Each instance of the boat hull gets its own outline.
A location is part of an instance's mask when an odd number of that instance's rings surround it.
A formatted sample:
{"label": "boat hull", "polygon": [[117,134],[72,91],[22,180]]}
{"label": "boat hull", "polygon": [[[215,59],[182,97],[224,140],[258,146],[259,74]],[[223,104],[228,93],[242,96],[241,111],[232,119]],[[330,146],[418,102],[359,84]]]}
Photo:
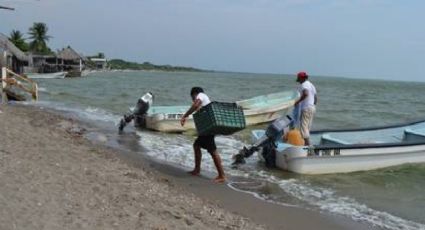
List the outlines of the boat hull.
{"label": "boat hull", "polygon": [[[294,146],[281,141],[277,142],[275,164],[277,168],[301,174],[316,174],[347,173],[351,172],[372,170],[405,164],[421,163],[425,163],[425,121],[423,120],[407,124],[363,129],[347,130],[331,130],[315,131],[311,133],[310,140],[314,144],[311,146]],[[255,143],[264,136],[265,130],[252,130],[252,141]]]}
{"label": "boat hull", "polygon": [[282,151],[277,152],[276,159],[276,166],[281,169],[302,174],[319,174],[342,173],[346,173],[360,171],[374,170],[399,165],[413,163],[425,163],[425,144],[421,145],[380,148],[355,149],[345,150],[340,150],[339,155],[308,155],[308,149],[301,147],[288,148]]}
{"label": "boat hull", "polygon": [[[280,117],[289,112],[298,96],[296,92],[289,91],[287,92],[277,93],[255,97],[251,99],[235,102],[243,108],[246,125],[250,126],[270,122]],[[184,126],[180,126],[180,119],[189,107],[185,106],[159,106],[157,107],[153,107],[147,116],[146,121],[146,127],[149,129],[164,132],[181,132],[194,131],[196,128],[192,116],[188,118]]]}
{"label": "boat hull", "polygon": [[169,118],[165,119],[163,118],[164,114],[154,114],[156,115],[147,116],[146,119],[146,128],[153,130],[162,132],[177,133],[186,132],[190,130],[194,130],[195,129],[195,125],[192,116],[189,117],[186,121],[185,125],[181,127],[180,120],[181,118],[183,114],[179,116],[180,118]]}
{"label": "boat hull", "polygon": [[257,113],[247,114],[244,110],[245,115],[245,119],[246,123],[248,126],[260,124],[270,122],[288,113],[292,107],[292,105],[288,105],[287,107],[282,108],[271,111],[261,113]]}
{"label": "boat hull", "polygon": [[[183,114],[180,114],[177,116],[165,118],[166,115],[162,114],[155,114],[153,115],[148,115],[146,119],[146,127],[149,129],[164,132],[185,132],[196,129],[192,116],[188,118],[184,126],[181,126],[180,121]],[[279,110],[262,113],[245,115],[245,120],[247,126],[255,125],[269,122],[274,120],[280,117],[289,112],[290,106],[286,107],[288,108],[283,108]]]}
{"label": "boat hull", "polygon": [[55,72],[57,73],[53,73],[35,74],[27,74],[28,77],[32,79],[58,79],[65,78],[67,72]]}

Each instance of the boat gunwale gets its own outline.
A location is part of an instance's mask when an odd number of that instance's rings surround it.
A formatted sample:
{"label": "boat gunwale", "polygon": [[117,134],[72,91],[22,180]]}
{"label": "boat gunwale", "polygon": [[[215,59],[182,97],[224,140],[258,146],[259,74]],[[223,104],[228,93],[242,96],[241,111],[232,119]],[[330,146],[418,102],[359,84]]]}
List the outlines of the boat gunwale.
{"label": "boat gunwale", "polygon": [[276,98],[280,99],[280,97],[277,97],[283,95],[289,97],[287,98],[295,99],[299,97],[299,93],[296,91],[291,90],[289,91],[284,91],[272,93],[264,95],[255,96],[251,98],[241,100],[234,102],[237,104],[243,104],[248,103],[254,101],[254,102],[259,100],[260,99],[272,99]]}
{"label": "boat gunwale", "polygon": [[[365,149],[369,148],[371,149],[378,148],[399,147],[407,147],[412,146],[425,145],[425,140],[423,141],[407,142],[403,142],[383,143],[375,143],[363,144],[359,144],[337,145],[339,144],[331,145],[313,145],[313,150],[322,150],[341,149],[339,150],[345,149],[343,150],[350,149]],[[309,147],[307,146],[303,146],[307,148]],[[425,149],[424,147],[424,151],[425,153]]]}
{"label": "boat gunwale", "polygon": [[425,121],[425,119],[421,119],[419,120],[413,121],[405,123],[396,124],[392,125],[377,126],[375,127],[363,128],[343,129],[328,129],[314,130],[309,133],[313,134],[317,134],[331,132],[338,132],[336,133],[345,132],[350,132],[367,131],[371,131],[383,129],[400,128],[406,126],[411,126],[420,123],[424,123]]}
{"label": "boat gunwale", "polygon": [[285,103],[286,104],[280,104],[280,106],[272,105],[265,107],[261,108],[249,109],[243,109],[244,115],[250,116],[253,115],[257,115],[271,113],[279,111],[287,108],[291,108],[294,104],[295,103],[295,99],[294,99],[290,101]]}
{"label": "boat gunwale", "polygon": [[[278,107],[274,105],[266,107],[259,109],[243,109],[244,115],[249,115],[247,116],[254,115],[265,114],[278,111],[284,109],[289,108],[293,106],[295,100],[291,101],[293,102],[285,103]],[[174,112],[170,113],[164,112],[157,112],[149,113],[148,111],[148,116],[153,116],[162,114],[165,115],[183,115],[185,112],[178,113]]]}
{"label": "boat gunwale", "polygon": [[[278,111],[284,109],[292,107],[295,101],[295,99],[291,99],[290,101],[286,101],[285,103],[280,103],[277,107],[276,104],[265,106],[261,108],[253,108],[255,109],[243,108],[243,110],[245,115],[252,115],[265,114]],[[185,112],[178,113],[174,112],[169,112],[171,113],[165,112],[157,112],[149,111],[147,116],[154,116],[158,114],[162,114],[167,115],[171,114],[180,115],[184,114]],[[153,109],[164,108],[168,107],[181,108],[180,106],[153,106]]]}
{"label": "boat gunwale", "polygon": [[[321,145],[313,145],[314,149],[317,150],[341,149],[356,149],[375,148],[398,147],[405,147],[410,146],[425,145],[425,140],[421,141],[394,142],[380,143],[373,143],[351,144],[343,144]],[[311,132],[312,135],[318,135],[326,133],[332,133],[353,132],[372,131],[388,129],[408,127],[414,125],[425,122],[425,119],[422,119],[410,122],[397,124],[393,125],[379,126],[367,128],[343,129],[339,129],[331,130],[333,129],[316,130]]]}
{"label": "boat gunwale", "polygon": [[[423,141],[416,141],[398,142],[376,143],[371,143],[349,144],[344,144],[312,145],[313,150],[318,150],[345,149],[357,149],[376,148],[399,147],[405,147],[412,146],[425,145],[425,140]],[[316,130],[311,132],[311,135],[318,135],[326,133],[354,132],[367,131],[372,131],[385,129],[400,128],[404,127],[408,128],[410,126],[421,123],[425,122],[425,118],[420,120],[413,121],[406,123],[402,123],[393,125],[381,126],[367,128],[345,129],[339,129],[331,130],[333,129],[325,130],[327,129],[321,130]],[[250,134],[254,134],[257,139],[260,138],[257,134],[258,131],[265,131],[263,130],[252,130]],[[304,148],[309,148],[309,146],[298,146]]]}

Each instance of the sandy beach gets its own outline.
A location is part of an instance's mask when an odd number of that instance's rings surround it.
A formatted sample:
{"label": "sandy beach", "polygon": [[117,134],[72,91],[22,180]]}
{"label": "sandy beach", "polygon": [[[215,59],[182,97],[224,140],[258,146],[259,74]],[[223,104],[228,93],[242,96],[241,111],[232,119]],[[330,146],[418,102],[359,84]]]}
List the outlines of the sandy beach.
{"label": "sandy beach", "polygon": [[90,127],[73,119],[54,113],[33,107],[11,105],[0,107],[0,184],[0,229],[314,229],[370,229],[371,227],[348,219],[319,213],[294,207],[287,207],[265,202],[245,193],[234,191],[224,184],[218,185],[211,182],[210,178],[190,176],[182,169],[149,161],[144,157],[126,153],[87,140],[83,135]]}

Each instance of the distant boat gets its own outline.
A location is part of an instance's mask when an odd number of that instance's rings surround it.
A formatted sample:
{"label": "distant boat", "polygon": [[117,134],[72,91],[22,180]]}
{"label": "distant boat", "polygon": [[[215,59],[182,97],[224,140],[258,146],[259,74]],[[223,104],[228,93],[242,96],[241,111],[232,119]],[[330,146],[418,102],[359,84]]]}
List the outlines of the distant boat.
{"label": "distant boat", "polygon": [[[425,163],[425,120],[407,124],[383,127],[351,130],[328,130],[312,132],[310,138],[313,146],[295,146],[279,141],[277,145],[275,159],[275,164],[278,168],[289,171],[302,174],[318,174],[341,173],[370,170],[410,163]],[[264,136],[265,130],[252,130],[252,136],[254,143]],[[259,153],[258,156],[263,159],[263,154]]]}
{"label": "distant boat", "polygon": [[71,70],[67,72],[65,76],[67,78],[81,77],[82,75],[82,71],[76,70]]}
{"label": "distant boat", "polygon": [[64,78],[67,74],[67,72],[57,72],[53,73],[26,73],[25,75],[32,79],[47,79]]}
{"label": "distant boat", "polygon": [[[248,126],[269,122],[287,113],[299,96],[297,92],[293,91],[287,91],[283,92],[275,93],[255,97],[245,100],[237,101],[235,102],[243,108],[247,127]],[[191,130],[195,130],[195,126],[192,115],[187,120],[185,126],[180,126],[180,120],[184,113],[188,110],[189,106],[154,106],[150,108],[146,117],[146,127],[149,129],[164,132],[185,132]]]}

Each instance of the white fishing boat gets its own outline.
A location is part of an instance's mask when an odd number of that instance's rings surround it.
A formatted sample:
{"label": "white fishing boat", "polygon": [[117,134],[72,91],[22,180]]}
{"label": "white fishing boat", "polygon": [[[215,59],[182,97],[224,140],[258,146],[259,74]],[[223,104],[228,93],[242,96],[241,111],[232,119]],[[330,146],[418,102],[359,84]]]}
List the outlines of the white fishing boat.
{"label": "white fishing boat", "polygon": [[[295,146],[279,141],[277,144],[275,159],[275,164],[277,168],[297,173],[306,174],[315,174],[346,173],[350,172],[372,170],[387,167],[410,163],[421,163],[425,162],[425,121],[420,121],[402,125],[366,129],[346,130],[325,130],[312,132],[310,139],[312,146]],[[265,130],[253,130],[252,135],[253,141],[256,142],[265,135]],[[263,154],[258,154],[261,159]]]}
{"label": "white fishing boat", "polygon": [[[286,91],[284,92],[274,93],[255,97],[245,100],[237,101],[235,102],[243,108],[247,126],[269,122],[287,113],[298,97],[298,93],[294,91]],[[180,126],[180,120],[184,113],[188,110],[189,106],[154,106],[150,108],[146,117],[146,127],[149,129],[165,132],[183,132],[191,130],[195,130],[195,126],[192,115],[187,120],[185,126]]]}
{"label": "white fishing boat", "polygon": [[50,79],[65,78],[67,72],[56,72],[54,73],[26,73],[27,76],[32,79]]}

